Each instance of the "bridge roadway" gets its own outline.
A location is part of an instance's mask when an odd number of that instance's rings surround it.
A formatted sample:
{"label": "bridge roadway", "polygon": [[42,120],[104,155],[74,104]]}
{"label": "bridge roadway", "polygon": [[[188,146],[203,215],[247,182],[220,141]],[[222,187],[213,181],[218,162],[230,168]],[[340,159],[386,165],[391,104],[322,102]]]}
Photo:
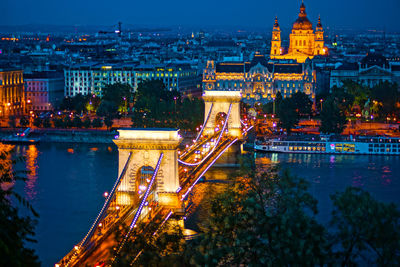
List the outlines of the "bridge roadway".
{"label": "bridge roadway", "polygon": [[[107,211],[107,215],[102,221],[101,225],[97,226],[95,233],[86,246],[81,248],[77,246],[59,262],[59,266],[94,266],[100,262],[108,262],[111,257],[111,250],[118,245],[115,239],[115,231],[119,228],[121,224],[129,226],[138,208],[139,198],[127,195],[122,197],[130,198],[132,203],[117,210],[115,204],[110,206]],[[227,148],[238,140],[228,135],[222,137],[218,145],[212,153],[196,160],[202,162],[195,166],[191,166],[179,165],[180,189],[177,196],[183,202],[197,182]],[[150,221],[157,215],[161,215],[162,220],[155,222],[160,224],[171,216],[169,208],[153,206],[153,209],[147,208],[143,210],[140,218],[142,222]],[[187,162],[195,163],[196,154],[194,152],[204,148],[201,147],[219,134],[217,134],[198,140],[189,150],[189,152],[182,157]],[[115,194],[124,194],[119,192]]]}

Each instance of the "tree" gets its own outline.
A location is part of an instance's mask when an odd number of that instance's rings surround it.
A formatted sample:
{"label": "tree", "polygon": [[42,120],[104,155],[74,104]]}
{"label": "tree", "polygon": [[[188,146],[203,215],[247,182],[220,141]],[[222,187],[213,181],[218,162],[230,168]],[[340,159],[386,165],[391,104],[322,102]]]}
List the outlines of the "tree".
{"label": "tree", "polygon": [[95,118],[94,120],[93,118],[92,125],[94,128],[99,128],[103,126],[103,121],[99,118]]}
{"label": "tree", "polygon": [[380,116],[385,118],[388,116],[395,114],[396,110],[397,110],[396,105],[399,101],[400,95],[398,91],[398,87],[396,83],[391,83],[386,81],[377,85],[371,89],[371,98],[376,101],[380,103],[378,112]]}
{"label": "tree", "polygon": [[73,125],[73,123],[70,117],[68,115],[66,116],[65,117],[63,121],[63,126],[66,128],[71,128]]}
{"label": "tree", "polygon": [[15,116],[11,115],[12,116],[9,116],[8,124],[10,128],[15,128],[16,126],[16,120]]}
{"label": "tree", "polygon": [[21,127],[25,127],[29,125],[29,120],[24,116],[22,116],[19,123]]}
{"label": "tree", "polygon": [[111,129],[112,125],[113,125],[113,121],[111,117],[109,116],[107,116],[104,120],[104,124],[106,125],[107,129]]}
{"label": "tree", "polygon": [[[157,216],[146,225],[140,225],[134,230],[146,228],[146,231],[133,232],[118,255],[117,256],[114,250],[110,251],[117,259],[112,266],[128,266],[134,263],[134,266],[162,266],[166,267],[171,266],[189,266],[185,253],[187,246],[180,226],[170,221],[160,228],[158,228],[159,224],[153,222],[157,221],[160,222],[161,218]],[[126,233],[127,229],[126,228],[122,231],[117,231],[117,241],[121,242],[124,237],[123,233]]]}
{"label": "tree", "polygon": [[55,118],[53,119],[54,127],[57,128],[63,128],[64,126],[64,122],[62,118]]}
{"label": "tree", "polygon": [[45,118],[43,121],[43,127],[46,128],[50,128],[51,126],[51,122],[49,118]]}
{"label": "tree", "polygon": [[337,102],[333,97],[328,97],[323,103],[323,108],[320,115],[321,123],[321,127],[320,125],[319,131],[323,133],[334,133],[338,134],[342,133],[344,129],[347,122],[346,117],[343,112],[339,107],[340,106]]}
{"label": "tree", "polygon": [[354,102],[354,96],[347,92],[346,92],[345,88],[341,87],[339,88],[335,86],[331,89],[332,93],[326,100],[329,98],[335,99],[334,100],[340,110],[345,113],[349,113],[350,112]]}
{"label": "tree", "polygon": [[63,110],[74,111],[77,113],[82,113],[87,111],[87,105],[89,102],[89,100],[90,96],[83,96],[82,94],[78,94],[72,97],[68,97],[64,98],[60,106],[61,109]]}
{"label": "tree", "polygon": [[82,126],[82,121],[80,117],[76,117],[72,120],[74,121],[72,122],[74,127],[79,128],[83,127]]}
{"label": "tree", "polygon": [[132,102],[134,97],[133,90],[133,88],[128,84],[116,83],[114,84],[108,84],[104,87],[102,92],[103,92],[102,102],[105,101],[109,102],[118,110],[122,113],[127,111],[126,108],[127,110],[128,103]]}
{"label": "tree", "polygon": [[24,176],[25,171],[16,170],[16,162],[23,159],[15,160],[11,160],[11,146],[8,146],[0,144],[0,185],[0,217],[0,266],[41,266],[38,258],[34,251],[26,246],[27,243],[37,242],[33,239],[34,233],[35,220],[28,217],[20,217],[18,208],[12,205],[15,200],[30,211],[34,217],[38,217],[38,215],[26,199],[25,199],[13,190],[14,186],[8,187],[3,185],[27,180]]}
{"label": "tree", "polygon": [[289,98],[284,98],[286,99],[281,100],[277,110],[277,115],[279,118],[279,122],[281,127],[285,129],[286,129],[287,133],[290,134],[291,130],[294,126],[298,124],[299,120],[299,115],[297,111],[296,113],[296,108],[293,102],[293,99]]}
{"label": "tree", "polygon": [[40,127],[41,127],[43,122],[41,118],[37,116],[37,118],[36,116],[33,122],[33,124],[34,126],[39,128]]}
{"label": "tree", "polygon": [[352,96],[354,100],[352,105],[352,109],[362,111],[363,108],[365,104],[368,100],[368,98],[370,94],[370,89],[367,87],[362,85],[362,84],[355,82],[351,80],[345,80],[347,81],[343,81],[343,86],[344,90]]}
{"label": "tree", "polygon": [[86,106],[86,110],[89,112],[93,112],[97,111],[98,108],[101,102],[101,101],[100,97],[96,96],[97,95],[92,95],[92,97],[90,97]]}
{"label": "tree", "polygon": [[299,91],[297,92],[291,96],[292,100],[292,102],[296,111],[299,115],[299,116],[303,116],[307,117],[311,115],[312,111],[312,101],[311,101],[309,96],[302,92]]}
{"label": "tree", "polygon": [[88,128],[92,127],[91,126],[91,121],[89,117],[86,117],[84,121],[83,122],[83,127]]}
{"label": "tree", "polygon": [[350,187],[343,192],[335,194],[331,196],[334,206],[331,223],[333,227],[332,238],[334,247],[337,248],[335,254],[336,264],[344,266],[355,266],[361,259],[368,260],[368,265],[387,266],[400,266],[400,212],[393,203],[389,204],[382,203],[373,199],[369,193],[358,188]]}
{"label": "tree", "polygon": [[[179,119],[183,125],[185,120],[189,121],[198,120],[190,117],[191,111],[194,107],[184,110],[181,109],[182,105],[182,100],[178,91],[168,91],[162,81],[158,80],[148,81],[144,81],[140,83],[137,90],[136,99],[134,106],[134,112],[132,118],[133,125],[136,127],[176,127]],[[201,112],[201,107],[194,109]],[[199,102],[192,101],[194,103],[199,104]],[[196,113],[196,117],[200,115]]]}
{"label": "tree", "polygon": [[210,210],[209,218],[202,228],[204,232],[197,245],[190,249],[193,253],[191,260],[195,265],[210,266],[280,266],[301,265],[306,266],[321,265],[328,261],[327,233],[322,225],[318,224],[314,216],[317,212],[316,201],[307,191],[307,183],[302,179],[292,176],[288,172],[278,175],[276,170],[264,172],[257,170],[254,164],[254,160],[246,156],[242,161],[242,166],[240,175],[233,185],[222,194],[213,199]]}
{"label": "tree", "polygon": [[103,100],[99,106],[96,112],[96,115],[99,116],[103,117],[108,116],[114,116],[117,111],[118,111],[118,107],[114,102],[106,100]]}

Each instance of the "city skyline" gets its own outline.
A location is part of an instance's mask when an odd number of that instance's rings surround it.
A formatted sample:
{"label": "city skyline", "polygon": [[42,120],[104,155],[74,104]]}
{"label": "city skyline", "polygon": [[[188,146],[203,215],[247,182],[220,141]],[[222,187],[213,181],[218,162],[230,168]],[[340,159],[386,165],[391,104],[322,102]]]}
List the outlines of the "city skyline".
{"label": "city skyline", "polygon": [[[37,24],[60,25],[114,25],[121,20],[124,24],[139,25],[163,25],[202,26],[263,27],[268,28],[272,27],[274,19],[277,15],[281,26],[289,28],[296,18],[302,1],[296,0],[281,2],[269,1],[265,2],[250,0],[244,5],[238,0],[229,1],[223,0],[216,3],[208,0],[204,1],[199,4],[188,4],[181,0],[165,3],[159,0],[154,1],[151,6],[143,2],[134,3],[125,1],[114,1],[111,6],[106,2],[89,0],[84,2],[74,1],[60,1],[54,2],[47,0],[32,2],[26,0],[16,1],[6,0],[4,16],[0,17],[0,25],[16,25]],[[378,2],[370,0],[360,1],[350,1],[339,0],[332,3],[326,1],[322,2],[315,0],[306,0],[307,14],[314,27],[320,14],[322,23],[326,27],[365,29],[373,29],[391,31],[398,31],[400,24],[396,18],[396,10],[400,10],[400,2],[396,0],[383,0]]]}

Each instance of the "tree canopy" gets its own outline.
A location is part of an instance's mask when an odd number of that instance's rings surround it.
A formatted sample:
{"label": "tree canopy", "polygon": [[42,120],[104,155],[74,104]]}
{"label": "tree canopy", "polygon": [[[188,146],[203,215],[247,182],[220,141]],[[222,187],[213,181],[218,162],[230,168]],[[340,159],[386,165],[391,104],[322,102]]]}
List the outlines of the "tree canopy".
{"label": "tree canopy", "polygon": [[168,91],[162,81],[158,80],[154,80],[152,81],[144,81],[139,84],[138,87],[132,120],[134,127],[177,127],[183,129],[193,129],[201,125],[203,119],[204,109],[204,105],[203,101],[198,99],[182,98],[179,92],[175,91]]}
{"label": "tree canopy", "polygon": [[333,133],[338,134],[342,133],[346,125],[347,121],[343,111],[340,107],[338,100],[331,96],[326,99],[323,103],[323,107],[320,114],[321,124],[319,131],[323,133]]}
{"label": "tree canopy", "polygon": [[18,161],[11,158],[12,147],[0,144],[0,231],[0,266],[41,266],[38,258],[33,249],[27,247],[27,243],[36,242],[34,238],[34,232],[35,220],[29,217],[22,217],[19,213],[19,209],[12,200],[16,200],[24,207],[30,210],[33,217],[38,217],[38,215],[26,199],[14,191],[12,183],[24,181],[27,179],[24,177],[25,171],[15,170],[15,165]]}
{"label": "tree canopy", "polygon": [[232,179],[233,183],[229,184],[225,190],[211,198],[208,214],[199,222],[200,234],[195,240],[184,241],[181,229],[176,227],[162,228],[157,236],[153,234],[157,228],[156,224],[151,223],[147,226],[150,230],[127,243],[116,266],[125,266],[134,260],[135,265],[162,266],[338,266],[374,265],[381,266],[398,266],[400,262],[400,212],[395,205],[382,203],[372,198],[370,194],[358,188],[349,187],[343,192],[331,195],[333,206],[331,220],[326,226],[317,221],[317,200],[309,193],[307,180],[291,175],[288,171],[277,168],[264,169],[255,164],[254,156],[250,154],[241,158],[241,167],[236,178]]}

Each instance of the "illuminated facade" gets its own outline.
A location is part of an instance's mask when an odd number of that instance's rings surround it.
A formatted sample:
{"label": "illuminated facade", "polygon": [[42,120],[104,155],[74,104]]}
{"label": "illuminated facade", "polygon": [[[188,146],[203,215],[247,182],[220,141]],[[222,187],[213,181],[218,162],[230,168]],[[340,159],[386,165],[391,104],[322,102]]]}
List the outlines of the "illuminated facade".
{"label": "illuminated facade", "polygon": [[330,88],[337,87],[342,87],[344,81],[349,80],[360,83],[371,88],[383,82],[395,82],[399,85],[400,77],[400,65],[396,65],[392,64],[383,56],[379,54],[375,53],[369,53],[358,63],[345,63],[337,68],[331,71],[330,80]]}
{"label": "illuminated facade", "polygon": [[304,63],[284,63],[268,62],[264,55],[256,54],[251,62],[229,63],[228,62],[216,63],[213,61],[208,61],[203,73],[203,91],[211,90],[222,91],[240,91],[245,102],[252,103],[256,101],[265,103],[273,100],[278,92],[282,93],[282,97],[289,97],[296,92],[300,91],[308,95],[314,102],[315,96],[315,92],[316,72],[313,68],[312,62],[308,60]]}
{"label": "illuminated facade", "polygon": [[65,88],[64,95],[67,97],[72,97],[78,94],[86,95],[93,94],[102,97],[102,89],[105,85],[119,83],[128,84],[134,88],[136,84],[133,66],[115,66],[94,64],[96,65],[78,65],[64,70]]}
{"label": "illuminated facade", "polygon": [[24,91],[23,70],[6,70],[0,69],[0,117],[5,117],[11,115],[21,115],[25,114],[25,95]]}
{"label": "illuminated facade", "polygon": [[275,22],[273,27],[272,34],[270,58],[273,59],[290,59],[295,60],[300,63],[304,63],[308,57],[311,59],[315,56],[320,55],[328,55],[328,49],[324,45],[324,33],[320,17],[318,18],[318,22],[315,31],[313,29],[312,24],[307,17],[304,3],[302,2],[299,15],[297,19],[293,24],[292,30],[290,36],[289,50],[284,54],[284,49],[281,45],[281,30],[276,17]]}
{"label": "illuminated facade", "polygon": [[[122,173],[125,165],[131,155],[127,171],[128,175],[125,175],[118,188],[119,193],[125,192],[126,193],[134,194],[137,199],[143,195],[153,174],[157,168],[157,164],[162,153],[163,155],[156,178],[154,185],[156,194],[151,197],[160,204],[166,206],[179,207],[180,203],[176,193],[180,187],[177,149],[182,139],[176,129],[131,129],[119,129],[119,138],[112,141],[118,146],[119,156],[119,176]],[[122,205],[132,204],[127,202],[129,198],[117,198],[117,204]]]}
{"label": "illuminated facade", "polygon": [[162,80],[166,88],[171,91],[176,90],[182,92],[191,92],[196,90],[198,84],[200,84],[200,81],[197,70],[192,68],[189,64],[161,64],[159,65],[140,65],[135,68],[135,77],[137,86],[141,81],[150,80]]}
{"label": "illuminated facade", "polygon": [[80,94],[84,95],[93,94],[102,97],[102,89],[105,85],[117,83],[129,84],[135,92],[140,81],[149,80],[162,80],[166,88],[170,90],[187,91],[191,91],[196,90],[197,86],[200,82],[196,70],[191,68],[189,65],[177,64],[143,65],[130,65],[126,64],[116,65],[107,65],[96,64],[92,65],[78,65],[64,70],[65,84],[65,96],[71,97]]}
{"label": "illuminated facade", "polygon": [[29,104],[29,110],[38,111],[46,111],[53,110],[57,105],[61,103],[64,93],[64,78],[61,73],[51,72],[34,72],[33,74],[24,74],[25,87],[27,103]]}

